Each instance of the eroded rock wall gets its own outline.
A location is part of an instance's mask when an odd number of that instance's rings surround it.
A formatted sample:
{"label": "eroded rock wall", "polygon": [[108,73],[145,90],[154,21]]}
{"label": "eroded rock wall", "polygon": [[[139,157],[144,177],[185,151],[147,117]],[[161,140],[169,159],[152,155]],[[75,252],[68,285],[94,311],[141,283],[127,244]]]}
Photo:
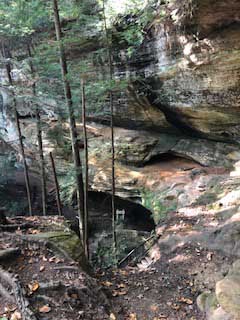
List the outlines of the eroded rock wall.
{"label": "eroded rock wall", "polygon": [[221,0],[215,1],[175,1],[161,9],[168,13],[166,18],[156,18],[148,30],[145,41],[134,60],[128,67],[132,72],[142,77],[142,81],[135,81],[128,89],[128,102],[115,109],[117,114],[116,120],[118,123],[135,127],[175,133],[182,132],[192,136],[199,136],[219,140],[226,140],[239,141],[240,98],[240,4],[238,0],[226,1]]}

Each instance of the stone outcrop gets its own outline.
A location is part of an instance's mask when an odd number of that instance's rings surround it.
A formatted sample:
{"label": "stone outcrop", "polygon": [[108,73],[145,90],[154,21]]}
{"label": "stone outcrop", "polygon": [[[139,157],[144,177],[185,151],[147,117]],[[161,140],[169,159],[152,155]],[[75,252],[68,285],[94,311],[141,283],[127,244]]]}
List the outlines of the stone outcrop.
{"label": "stone outcrop", "polygon": [[236,320],[240,319],[240,306],[239,302],[240,292],[240,262],[238,259],[230,269],[226,277],[216,283],[215,293],[206,292],[201,294],[198,298],[197,301],[200,310],[206,314],[208,320]]}
{"label": "stone outcrop", "polygon": [[[220,140],[228,140],[239,141],[240,103],[239,97],[240,91],[240,4],[238,0],[226,1],[222,0],[216,1],[176,1],[159,9],[168,12],[167,17],[163,18],[157,17],[148,30],[146,40],[128,68],[134,73],[142,76],[142,81],[135,81],[128,89],[128,103],[116,107],[116,123],[138,128],[151,128],[158,131],[171,132],[182,132],[192,136],[198,136]],[[140,68],[136,61],[142,61]]]}

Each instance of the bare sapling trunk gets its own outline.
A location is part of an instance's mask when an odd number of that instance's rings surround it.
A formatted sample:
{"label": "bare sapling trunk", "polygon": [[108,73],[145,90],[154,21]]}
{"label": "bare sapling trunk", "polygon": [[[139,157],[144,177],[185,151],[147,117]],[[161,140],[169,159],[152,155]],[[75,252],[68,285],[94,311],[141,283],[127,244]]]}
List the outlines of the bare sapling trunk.
{"label": "bare sapling trunk", "polygon": [[45,167],[45,163],[43,149],[42,135],[41,122],[40,114],[37,106],[36,114],[37,134],[38,145],[40,162],[41,177],[42,195],[42,205],[43,215],[46,216],[47,214],[47,191],[46,180]]}
{"label": "bare sapling trunk", "polygon": [[[27,198],[28,201],[29,215],[32,216],[32,205],[31,196],[30,181],[29,176],[28,167],[26,159],[23,141],[20,124],[19,117],[17,110],[17,103],[14,90],[12,91],[13,95],[13,111],[16,125],[17,129],[18,138],[19,142],[20,152],[24,168],[24,174],[26,190]],[[13,81],[11,73],[11,65],[10,63],[6,63],[6,69],[8,80],[10,86],[13,86]],[[4,56],[6,59],[6,55],[4,51]]]}
{"label": "bare sapling trunk", "polygon": [[[36,124],[37,130],[38,150],[40,162],[40,173],[41,177],[42,197],[42,205],[43,215],[46,216],[47,214],[47,191],[46,180],[45,165],[43,148],[42,135],[41,121],[40,114],[38,106],[36,106]],[[35,98],[37,94],[36,92],[35,73],[35,69],[32,61],[30,60],[30,65],[31,72],[33,80],[32,89],[32,91]],[[32,58],[32,55],[31,50],[29,45],[28,48],[28,54],[30,59]]]}
{"label": "bare sapling trunk", "polygon": [[58,211],[59,216],[62,216],[62,207],[60,195],[60,190],[58,181],[57,176],[55,164],[53,156],[51,152],[49,153],[51,154],[49,154],[52,167],[53,174],[54,178],[55,189],[56,195],[56,199]]}
{"label": "bare sapling trunk", "polygon": [[[114,118],[113,97],[113,93],[111,88],[109,92],[110,115],[111,139],[111,173],[112,171],[111,178],[111,184],[112,192],[111,196],[112,216],[112,227],[113,245],[113,249],[116,255],[117,245],[116,224],[116,217],[115,196],[115,153],[114,132]],[[103,10],[104,28],[105,32],[106,40],[108,55],[108,63],[109,67],[110,85],[112,85],[113,75],[113,70],[112,51],[111,42],[109,38],[109,33],[108,31],[105,10],[105,0],[103,0]]]}
{"label": "bare sapling trunk", "polygon": [[69,120],[69,126],[72,145],[72,150],[75,169],[75,173],[77,190],[77,200],[79,220],[79,226],[80,236],[83,242],[84,240],[84,215],[84,189],[81,160],[79,152],[78,136],[77,132],[75,119],[73,105],[71,89],[70,84],[68,78],[68,73],[67,62],[64,47],[62,41],[62,34],[59,13],[58,4],[58,0],[52,0],[53,3],[54,17],[56,36],[59,46],[60,63],[61,67],[66,102],[68,110]]}
{"label": "bare sapling trunk", "polygon": [[85,212],[84,210],[85,215],[84,222],[85,222],[84,229],[84,236],[85,234],[84,242],[85,254],[88,259],[89,257],[89,253],[88,232],[88,194],[89,180],[88,153],[88,140],[87,136],[86,119],[86,104],[85,87],[84,80],[81,80],[82,96],[82,119],[83,127],[84,143],[84,147],[85,167],[85,183],[84,194],[84,198]]}
{"label": "bare sapling trunk", "polygon": [[16,100],[14,96],[14,111],[15,123],[16,121],[18,135],[20,147],[20,151],[24,167],[24,175],[26,187],[27,196],[29,209],[29,215],[32,216],[32,205],[31,196],[30,181],[29,176],[28,167],[25,155],[25,153],[22,136],[19,118],[16,106]]}

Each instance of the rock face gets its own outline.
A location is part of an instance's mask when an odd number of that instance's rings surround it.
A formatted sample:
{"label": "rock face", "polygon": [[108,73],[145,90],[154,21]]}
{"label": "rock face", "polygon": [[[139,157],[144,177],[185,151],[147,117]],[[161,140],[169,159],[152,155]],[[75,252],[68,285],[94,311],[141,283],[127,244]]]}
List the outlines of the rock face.
{"label": "rock face", "polygon": [[167,132],[182,132],[192,136],[200,136],[220,140],[230,140],[239,141],[240,102],[239,98],[240,90],[240,4],[238,0],[225,1],[219,0],[213,3],[209,0],[201,1],[196,0],[192,1],[183,0],[174,2],[161,8],[170,14],[165,18],[156,18],[148,31],[147,39],[133,61],[144,61],[142,69],[132,63],[129,69],[145,78],[143,82],[135,82],[129,88],[127,105],[116,108],[116,122],[120,124],[126,124],[140,128],[151,128],[155,130]]}
{"label": "rock face", "polygon": [[197,300],[198,305],[201,311],[205,312],[208,320],[236,320],[240,319],[240,306],[239,302],[240,292],[240,260],[237,260],[233,265],[228,274],[225,278],[220,281],[216,282],[216,288],[215,293],[204,293],[199,296]]}

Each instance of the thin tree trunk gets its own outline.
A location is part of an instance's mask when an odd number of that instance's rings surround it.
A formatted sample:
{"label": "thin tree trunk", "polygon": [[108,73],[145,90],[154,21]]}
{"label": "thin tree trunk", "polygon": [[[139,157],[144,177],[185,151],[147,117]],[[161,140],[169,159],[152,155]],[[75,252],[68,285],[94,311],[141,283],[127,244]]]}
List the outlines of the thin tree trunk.
{"label": "thin tree trunk", "polygon": [[[29,211],[29,215],[32,216],[32,208],[31,193],[29,175],[28,168],[26,160],[24,146],[22,136],[20,123],[18,114],[17,109],[17,103],[14,91],[13,92],[13,110],[15,121],[17,128],[18,138],[20,147],[20,151],[23,163],[24,169],[24,174],[26,189],[28,203]],[[6,70],[9,83],[10,86],[13,86],[13,82],[11,72],[11,67],[10,63],[6,63]],[[5,51],[4,53],[4,57],[6,58]]]}
{"label": "thin tree trunk", "polygon": [[37,130],[37,135],[39,152],[40,162],[41,172],[41,176],[42,194],[42,203],[43,215],[46,216],[47,214],[47,191],[46,182],[45,165],[43,149],[42,134],[41,123],[40,114],[38,108],[38,106],[36,112]]}
{"label": "thin tree trunk", "polygon": [[[46,216],[47,212],[47,191],[46,182],[45,165],[43,147],[42,136],[41,121],[40,114],[38,106],[36,106],[36,122],[37,132],[38,148],[40,161],[40,165],[42,193],[42,205],[43,215]],[[33,80],[35,80],[35,69],[32,61],[30,59],[30,67]],[[32,91],[35,98],[36,96],[36,84],[34,81],[32,85]],[[28,45],[28,52],[29,58],[32,58],[32,54],[31,52],[30,45]]]}
{"label": "thin tree trunk", "polygon": [[86,104],[85,89],[84,80],[81,81],[82,95],[82,121],[83,125],[84,143],[85,166],[85,183],[84,194],[84,198],[85,212],[84,210],[85,215],[84,222],[85,222],[84,229],[84,236],[85,234],[84,242],[85,254],[88,259],[89,257],[89,253],[88,232],[88,188],[89,184],[88,165],[88,141],[87,137],[86,120]]}
{"label": "thin tree trunk", "polygon": [[15,96],[14,98],[14,103],[13,101],[14,107],[14,114],[15,120],[17,127],[19,142],[20,146],[20,150],[23,161],[24,169],[24,173],[26,188],[28,202],[29,210],[29,215],[32,216],[32,208],[31,193],[29,176],[27,163],[26,160],[24,147],[22,137],[20,123],[17,110],[16,107],[17,106]]}
{"label": "thin tree trunk", "polygon": [[51,152],[49,153],[51,154],[49,154],[51,162],[54,179],[55,187],[56,196],[56,200],[58,209],[58,212],[59,216],[62,216],[62,206],[60,196],[60,190],[58,181],[57,176],[55,164],[53,156]]}
{"label": "thin tree trunk", "polygon": [[[110,108],[110,115],[111,119],[110,123],[111,131],[111,160],[112,174],[111,178],[112,190],[112,196],[111,200],[112,208],[112,228],[113,244],[113,248],[116,254],[117,246],[116,225],[116,218],[115,197],[115,153],[114,132],[114,119],[113,98],[113,93],[111,89],[109,91],[109,96],[110,102],[109,100]],[[104,26],[106,39],[108,54],[109,73],[111,84],[109,85],[112,85],[113,75],[113,71],[112,52],[111,43],[109,39],[108,29],[107,27],[105,11],[105,0],[103,0],[103,12]]]}
{"label": "thin tree trunk", "polygon": [[79,225],[80,237],[84,242],[84,224],[85,226],[84,219],[84,190],[81,159],[79,152],[78,142],[78,138],[75,119],[73,107],[72,96],[70,84],[68,78],[67,60],[66,59],[64,47],[62,43],[62,35],[60,21],[58,5],[58,0],[52,0],[53,4],[54,16],[55,27],[56,33],[56,37],[59,44],[60,62],[66,101],[68,109],[69,117],[69,122],[70,132],[72,144],[72,150],[75,169],[77,190],[78,216],[79,214]]}

